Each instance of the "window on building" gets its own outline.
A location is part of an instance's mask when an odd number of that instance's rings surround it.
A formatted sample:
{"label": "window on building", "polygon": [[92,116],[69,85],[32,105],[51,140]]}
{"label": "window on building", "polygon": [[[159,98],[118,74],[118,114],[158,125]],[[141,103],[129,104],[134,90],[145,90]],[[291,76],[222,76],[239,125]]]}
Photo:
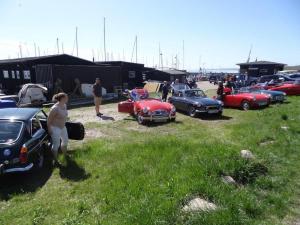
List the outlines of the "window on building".
{"label": "window on building", "polygon": [[19,79],[20,79],[20,71],[17,70],[16,73],[16,78]]}
{"label": "window on building", "polygon": [[3,75],[5,79],[8,79],[9,77],[9,72],[7,70],[3,70]]}
{"label": "window on building", "polygon": [[12,77],[12,79],[15,79],[15,71],[11,71]]}
{"label": "window on building", "polygon": [[30,72],[29,70],[25,70],[23,71],[24,79],[29,80],[31,79]]}
{"label": "window on building", "polygon": [[136,78],[136,72],[134,71],[129,71],[129,78],[133,79]]}

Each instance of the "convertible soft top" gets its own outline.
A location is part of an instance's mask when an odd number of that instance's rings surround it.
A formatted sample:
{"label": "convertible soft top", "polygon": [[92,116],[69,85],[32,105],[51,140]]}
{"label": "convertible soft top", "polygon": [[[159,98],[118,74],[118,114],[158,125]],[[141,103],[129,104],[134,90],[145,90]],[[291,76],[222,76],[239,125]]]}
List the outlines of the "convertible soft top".
{"label": "convertible soft top", "polygon": [[41,110],[38,108],[3,108],[5,109],[0,109],[0,120],[4,120],[13,119],[17,120],[26,121],[32,118],[35,114],[39,112]]}

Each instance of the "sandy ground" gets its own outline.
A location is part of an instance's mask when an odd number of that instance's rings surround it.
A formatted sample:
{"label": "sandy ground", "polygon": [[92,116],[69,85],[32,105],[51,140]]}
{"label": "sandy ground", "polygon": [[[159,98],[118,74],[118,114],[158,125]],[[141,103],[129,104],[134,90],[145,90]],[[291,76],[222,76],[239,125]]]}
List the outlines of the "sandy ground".
{"label": "sandy ground", "polygon": [[89,107],[85,107],[73,109],[69,110],[69,114],[70,120],[74,121],[75,122],[80,122],[84,124],[93,123],[95,122],[100,123],[108,123],[120,120],[122,120],[127,117],[128,117],[128,114],[124,113],[119,113],[117,107],[117,103],[112,103],[110,104],[106,104],[101,106],[101,110],[100,110],[103,115],[101,118],[96,116],[95,110],[93,106]]}
{"label": "sandy ground", "polygon": [[199,81],[201,82],[197,82],[197,84],[198,88],[203,89],[201,90],[205,91],[213,89],[217,89],[217,85],[212,84],[208,81]]}

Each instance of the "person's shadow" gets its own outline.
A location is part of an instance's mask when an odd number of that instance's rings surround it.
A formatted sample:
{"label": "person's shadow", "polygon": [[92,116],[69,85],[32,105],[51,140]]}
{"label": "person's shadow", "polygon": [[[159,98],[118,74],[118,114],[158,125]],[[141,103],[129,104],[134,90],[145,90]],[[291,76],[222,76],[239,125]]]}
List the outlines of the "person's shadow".
{"label": "person's shadow", "polygon": [[90,174],[86,172],[84,168],[79,166],[70,156],[66,156],[66,161],[64,166],[63,164],[59,166],[60,171],[60,175],[62,179],[70,180],[75,182],[84,180],[90,177]]}
{"label": "person's shadow", "polygon": [[116,120],[112,117],[102,115],[101,118],[101,120],[109,120],[114,121]]}
{"label": "person's shadow", "polygon": [[34,192],[38,189],[44,186],[52,174],[53,168],[49,163],[39,170],[37,171],[32,171],[28,173],[5,174],[0,176],[0,200],[6,200],[6,201],[13,197],[14,195],[23,194]]}

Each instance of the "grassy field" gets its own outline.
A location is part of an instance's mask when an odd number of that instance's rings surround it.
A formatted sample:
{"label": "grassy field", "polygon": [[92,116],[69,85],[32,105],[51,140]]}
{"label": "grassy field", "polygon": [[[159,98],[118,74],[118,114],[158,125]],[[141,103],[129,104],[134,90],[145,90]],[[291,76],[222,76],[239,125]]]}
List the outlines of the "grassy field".
{"label": "grassy field", "polygon": [[[98,129],[103,135],[87,142],[74,145],[69,158],[63,160],[63,166],[52,170],[46,169],[36,174],[4,177],[0,181],[0,224],[126,224],[130,225],[137,224],[231,224],[290,224],[299,217],[300,181],[300,97],[290,97],[289,103],[272,106],[263,110],[253,110],[246,112],[234,109],[226,109],[221,119],[194,119],[178,113],[178,117],[175,123],[159,124],[146,127],[140,126],[130,117],[110,123],[86,123],[86,129]],[[181,207],[196,195],[215,203],[219,209],[213,212],[188,214],[182,213]],[[255,155],[255,159],[250,161],[241,159],[240,154],[241,149],[250,149]],[[231,175],[239,182],[239,186],[225,184],[221,179],[222,174]]]}

